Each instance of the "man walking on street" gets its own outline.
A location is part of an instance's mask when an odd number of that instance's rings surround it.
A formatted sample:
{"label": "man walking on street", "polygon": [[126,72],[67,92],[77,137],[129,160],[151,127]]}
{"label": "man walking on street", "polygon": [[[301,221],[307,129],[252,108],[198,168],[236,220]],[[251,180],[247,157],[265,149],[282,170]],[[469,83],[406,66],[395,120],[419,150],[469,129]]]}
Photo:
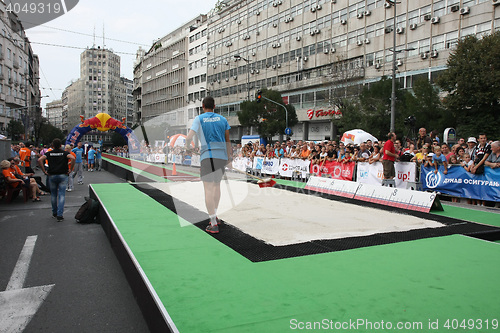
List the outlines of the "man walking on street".
{"label": "man walking on street", "polygon": [[[49,179],[51,194],[51,201],[53,217],[57,218],[57,222],[61,222],[64,218],[63,218],[65,199],[65,194],[68,182],[68,178],[69,170],[73,168],[75,163],[75,157],[69,152],[61,149],[61,140],[57,138],[53,140],[53,149],[41,157],[38,162],[41,169],[44,174],[48,175]],[[44,163],[46,159],[50,167],[48,172],[46,171]]]}
{"label": "man walking on street", "polygon": [[83,175],[83,160],[84,150],[82,147],[82,143],[78,142],[78,146],[71,151],[74,152],[76,156],[74,172],[78,178],[77,179],[79,185],[82,185],[84,176]]}
{"label": "man walking on street", "polygon": [[230,127],[227,121],[222,115],[214,113],[215,103],[213,97],[208,96],[203,99],[202,106],[204,113],[196,117],[186,139],[186,149],[190,150],[190,144],[195,134],[196,134],[201,143],[201,162],[200,175],[203,182],[205,195],[205,202],[211,223],[207,226],[206,231],[210,233],[219,233],[219,228],[217,218],[217,210],[221,196],[220,183],[225,171],[225,167],[232,159],[232,152],[229,139],[229,131]]}

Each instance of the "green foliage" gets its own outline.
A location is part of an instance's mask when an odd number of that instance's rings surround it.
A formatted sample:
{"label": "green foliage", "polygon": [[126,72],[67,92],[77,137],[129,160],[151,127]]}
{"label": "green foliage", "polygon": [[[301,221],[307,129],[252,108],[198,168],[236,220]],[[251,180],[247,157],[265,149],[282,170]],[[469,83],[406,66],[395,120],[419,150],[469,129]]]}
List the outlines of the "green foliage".
{"label": "green foliage", "polygon": [[49,145],[52,143],[53,139],[58,138],[65,142],[65,137],[63,133],[59,128],[55,127],[52,125],[45,122],[41,124],[40,131],[40,135],[39,140],[41,144],[44,144]]}
{"label": "green foliage", "polygon": [[448,93],[444,101],[445,106],[456,120],[456,127],[460,137],[475,136],[483,132],[489,137],[498,138],[498,125],[500,118],[500,56],[500,31],[480,38],[470,35],[459,41],[456,49],[447,60],[448,69],[437,79],[437,84]]}
{"label": "green foliage", "polygon": [[12,138],[13,142],[14,141],[20,140],[20,135],[25,133],[24,132],[24,127],[22,123],[22,122],[11,119],[7,126],[7,130],[8,136]]}
{"label": "green foliage", "polygon": [[[260,136],[270,138],[276,135],[283,134],[286,127],[286,113],[284,108],[263,98],[259,104],[255,101],[246,101],[241,103],[241,110],[238,114],[239,123],[243,126],[252,126],[256,128]],[[262,90],[262,96],[275,102],[283,105],[283,101],[280,92],[272,90]],[[288,126],[291,127],[297,124],[298,120],[295,108],[291,105],[285,105],[286,109],[288,112]]]}

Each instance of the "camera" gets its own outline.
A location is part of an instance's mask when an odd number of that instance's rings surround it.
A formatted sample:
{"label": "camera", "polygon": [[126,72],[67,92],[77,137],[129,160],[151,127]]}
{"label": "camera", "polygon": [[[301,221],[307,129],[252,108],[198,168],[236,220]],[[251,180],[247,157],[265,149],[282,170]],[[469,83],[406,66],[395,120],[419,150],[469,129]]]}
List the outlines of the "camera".
{"label": "camera", "polygon": [[415,126],[416,122],[416,118],[413,114],[412,116],[410,116],[404,119],[404,124],[407,125],[411,126]]}

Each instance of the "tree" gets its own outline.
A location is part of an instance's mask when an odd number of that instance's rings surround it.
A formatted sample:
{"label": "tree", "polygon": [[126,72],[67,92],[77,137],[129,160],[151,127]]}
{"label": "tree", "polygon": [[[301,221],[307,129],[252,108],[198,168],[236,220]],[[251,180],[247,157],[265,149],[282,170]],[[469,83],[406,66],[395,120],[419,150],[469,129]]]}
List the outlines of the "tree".
{"label": "tree", "polygon": [[62,140],[63,142],[65,141],[65,137],[62,131],[58,128],[54,126],[49,123],[43,122],[40,126],[39,130],[40,134],[39,139],[41,144],[44,144],[49,145],[52,143],[53,139],[58,138]]}
{"label": "tree", "polygon": [[10,136],[11,137],[13,141],[20,140],[20,135],[24,133],[24,127],[22,123],[22,122],[11,119],[7,126],[7,130],[8,136]]}
{"label": "tree", "polygon": [[[260,136],[265,137],[269,139],[276,135],[284,134],[284,131],[286,127],[286,114],[285,109],[263,98],[260,103],[247,101],[241,104],[241,110],[238,114],[239,123],[243,126],[255,126]],[[272,90],[267,90],[263,89],[261,95],[275,102],[283,105],[283,101],[280,92]],[[288,115],[288,125],[290,128],[298,123],[298,119],[295,109],[292,105],[285,105]]]}
{"label": "tree", "polygon": [[398,120],[402,121],[408,132],[410,128],[409,124],[404,122],[409,116],[415,116],[416,120],[414,127],[416,129],[423,127],[429,131],[436,130],[439,132],[443,132],[445,128],[455,126],[455,121],[449,111],[442,104],[439,94],[439,89],[435,86],[431,84],[429,80],[425,78],[426,79],[418,79],[414,82],[412,90],[413,94],[408,94],[405,98],[405,107],[401,115],[403,117]]}
{"label": "tree", "polygon": [[470,35],[459,41],[456,49],[449,57],[447,63],[448,68],[438,78],[436,82],[447,94],[443,103],[456,120],[456,128],[460,136],[475,136],[483,132],[491,137],[498,137],[498,125],[500,117],[500,56],[500,30],[493,34],[480,37]]}

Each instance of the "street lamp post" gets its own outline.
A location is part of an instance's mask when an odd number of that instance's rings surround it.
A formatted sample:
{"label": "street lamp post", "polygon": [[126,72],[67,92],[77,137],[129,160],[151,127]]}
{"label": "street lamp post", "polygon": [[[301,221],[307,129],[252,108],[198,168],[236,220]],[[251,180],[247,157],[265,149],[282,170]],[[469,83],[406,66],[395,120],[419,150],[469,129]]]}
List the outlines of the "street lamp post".
{"label": "street lamp post", "polygon": [[237,54],[233,56],[236,59],[241,59],[245,61],[246,62],[247,80],[247,100],[250,101],[250,77],[249,64],[250,60],[243,57],[238,54]]}
{"label": "street lamp post", "polygon": [[391,115],[390,132],[394,132],[395,130],[396,95],[396,82],[395,78],[396,74],[396,35],[397,13],[396,8],[397,0],[385,0],[394,6],[393,29],[393,47],[392,54],[393,52],[392,63],[392,81],[391,104]]}

